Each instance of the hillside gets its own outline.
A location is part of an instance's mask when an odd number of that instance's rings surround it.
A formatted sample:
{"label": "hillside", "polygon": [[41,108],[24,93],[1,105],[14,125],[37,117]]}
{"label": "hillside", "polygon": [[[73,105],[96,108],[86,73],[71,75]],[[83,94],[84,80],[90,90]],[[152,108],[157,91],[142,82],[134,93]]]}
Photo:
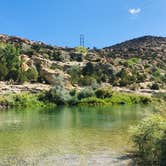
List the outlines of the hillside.
{"label": "hillside", "polygon": [[9,84],[21,84],[25,82],[40,83],[45,83],[53,85],[62,84],[68,89],[77,88],[84,86],[96,86],[102,83],[107,83],[116,86],[126,87],[132,89],[146,88],[159,89],[166,89],[166,38],[160,37],[147,36],[124,42],[123,43],[101,49],[88,49],[80,47],[74,48],[64,48],[55,46],[51,46],[41,42],[37,42],[17,37],[14,37],[6,35],[0,35],[0,81],[6,81],[11,83]]}

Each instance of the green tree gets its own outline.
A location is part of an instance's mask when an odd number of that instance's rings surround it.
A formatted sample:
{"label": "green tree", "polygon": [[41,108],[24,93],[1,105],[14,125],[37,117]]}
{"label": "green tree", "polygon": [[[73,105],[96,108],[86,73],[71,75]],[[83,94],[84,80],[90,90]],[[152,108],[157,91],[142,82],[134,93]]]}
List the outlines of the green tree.
{"label": "green tree", "polygon": [[19,50],[15,47],[12,45],[5,45],[7,46],[0,47],[0,62],[1,70],[0,68],[1,72],[1,80],[4,79],[2,80],[7,80],[14,79],[12,80],[16,81],[20,72],[20,65],[19,54]]}
{"label": "green tree", "polygon": [[0,79],[1,81],[5,80],[6,77],[8,73],[8,70],[6,66],[2,64],[0,64]]}

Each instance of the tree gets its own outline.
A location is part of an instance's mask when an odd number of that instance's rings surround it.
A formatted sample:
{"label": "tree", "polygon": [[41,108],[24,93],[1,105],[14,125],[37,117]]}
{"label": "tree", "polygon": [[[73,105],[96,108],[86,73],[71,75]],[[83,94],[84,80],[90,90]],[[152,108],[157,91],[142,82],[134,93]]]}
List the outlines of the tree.
{"label": "tree", "polygon": [[1,76],[1,81],[2,79],[4,80],[8,80],[13,79],[15,81],[17,80],[20,70],[20,65],[19,54],[19,50],[12,45],[7,45],[0,48],[0,62],[1,70],[0,68],[1,72],[0,70]]}
{"label": "tree", "polygon": [[0,80],[3,81],[7,75],[8,74],[8,70],[6,66],[2,64],[0,64]]}

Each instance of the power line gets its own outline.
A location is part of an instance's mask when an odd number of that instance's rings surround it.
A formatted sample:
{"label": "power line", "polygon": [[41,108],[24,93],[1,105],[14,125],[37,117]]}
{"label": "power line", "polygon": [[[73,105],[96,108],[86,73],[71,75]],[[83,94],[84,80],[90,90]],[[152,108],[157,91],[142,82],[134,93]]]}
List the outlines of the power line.
{"label": "power line", "polygon": [[85,43],[85,38],[83,34],[81,34],[80,37],[80,46],[84,47]]}

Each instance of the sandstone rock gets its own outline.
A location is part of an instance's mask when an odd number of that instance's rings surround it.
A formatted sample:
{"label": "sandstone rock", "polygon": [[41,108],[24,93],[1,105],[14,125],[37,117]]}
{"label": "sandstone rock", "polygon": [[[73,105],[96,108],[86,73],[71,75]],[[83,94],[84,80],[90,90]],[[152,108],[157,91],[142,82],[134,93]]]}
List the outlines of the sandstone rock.
{"label": "sandstone rock", "polygon": [[57,83],[56,78],[60,76],[63,77],[64,81],[65,87],[70,89],[71,87],[72,89],[72,86],[70,82],[71,77],[69,77],[71,76],[58,69],[54,70],[53,70],[46,68],[42,68],[41,70],[41,74],[46,81],[50,84],[55,85]]}

